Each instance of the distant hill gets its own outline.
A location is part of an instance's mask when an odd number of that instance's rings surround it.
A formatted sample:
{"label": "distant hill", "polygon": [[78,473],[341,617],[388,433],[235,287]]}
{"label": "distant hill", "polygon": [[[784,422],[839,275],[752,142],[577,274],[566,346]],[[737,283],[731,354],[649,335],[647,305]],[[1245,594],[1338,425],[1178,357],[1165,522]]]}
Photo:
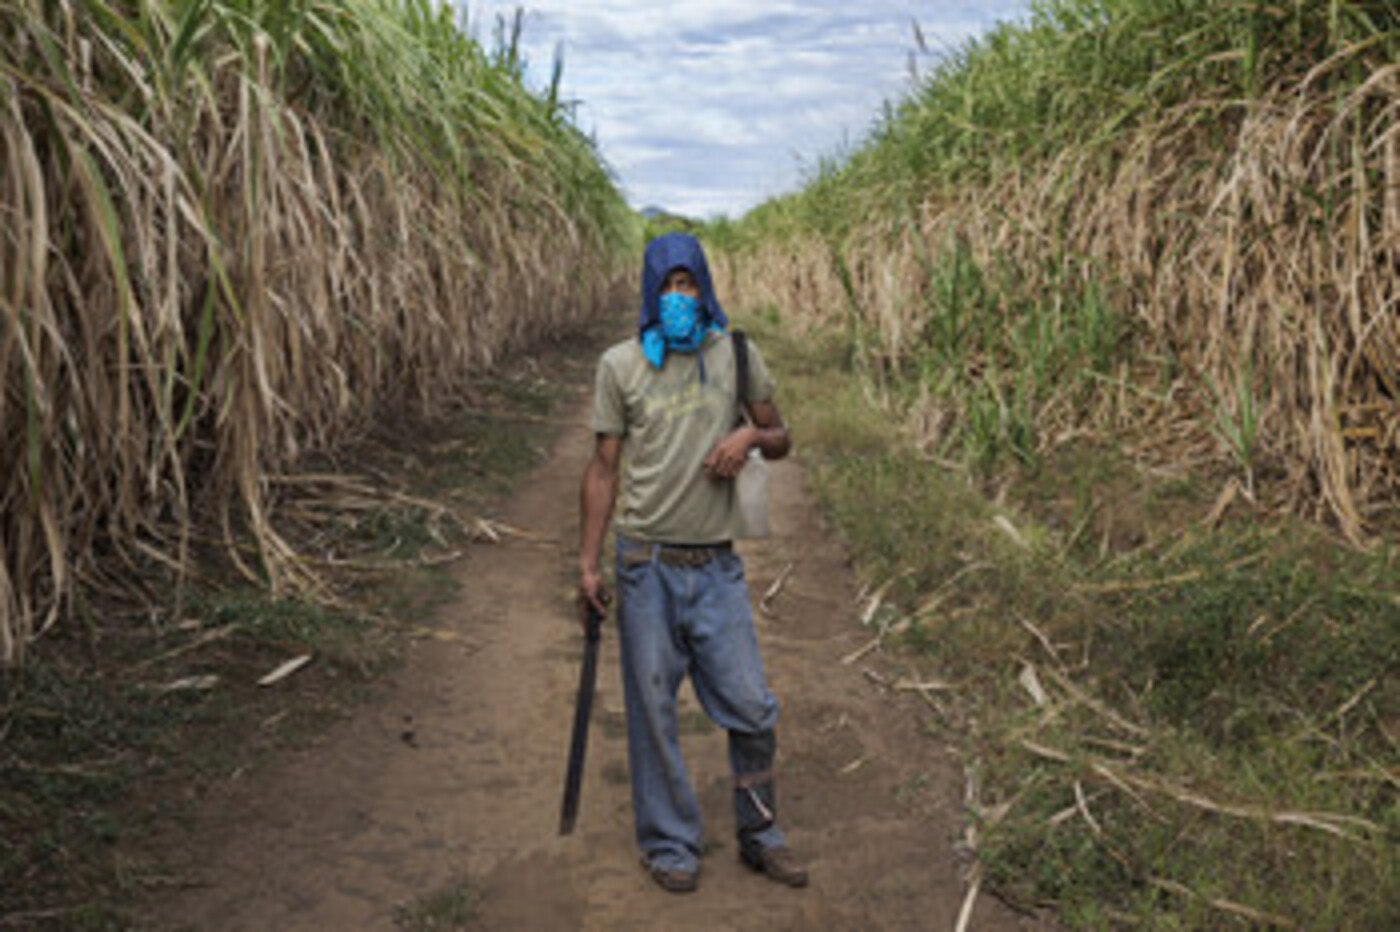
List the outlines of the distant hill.
{"label": "distant hill", "polygon": [[651,205],[639,209],[638,213],[644,220],[648,237],[672,231],[697,232],[704,226],[702,221],[672,212],[662,207]]}

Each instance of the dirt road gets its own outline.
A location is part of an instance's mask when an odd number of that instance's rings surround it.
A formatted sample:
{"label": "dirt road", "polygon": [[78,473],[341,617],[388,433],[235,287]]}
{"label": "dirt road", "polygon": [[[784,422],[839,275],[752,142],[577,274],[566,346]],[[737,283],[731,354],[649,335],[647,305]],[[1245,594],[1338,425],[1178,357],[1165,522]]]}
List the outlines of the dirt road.
{"label": "dirt road", "polygon": [[[616,638],[605,628],[594,725],[578,827],[571,838],[555,834],[581,643],[571,609],[579,479],[590,445],[583,389],[568,405],[575,425],[564,430],[546,462],[512,499],[501,518],[530,535],[472,549],[458,569],[464,583],[460,599],[426,622],[438,635],[417,642],[381,699],[360,709],[316,744],[222,790],[191,827],[196,841],[195,885],[155,905],[151,923],[158,928],[265,930],[392,929],[413,919],[419,928],[450,928],[473,900],[468,927],[496,930],[623,930],[952,929],[966,894],[954,846],[960,831],[961,776],[940,745],[919,727],[923,708],[907,695],[887,695],[861,668],[885,662],[878,654],[847,666],[841,659],[865,643],[851,577],[839,547],[823,528],[807,490],[800,460],[778,464],[773,476],[773,538],[743,545],[756,602],[782,574],[785,581],[758,622],[770,683],[782,706],[779,728],[779,795],[790,842],[808,861],[813,882],[805,891],[781,888],[737,864],[732,834],[724,735],[707,724],[686,686],[682,717],[686,758],[702,803],[710,846],[698,894],[677,896],[660,891],[640,870],[632,836]],[[1025,929],[1021,919],[985,895],[976,901],[970,929]]]}

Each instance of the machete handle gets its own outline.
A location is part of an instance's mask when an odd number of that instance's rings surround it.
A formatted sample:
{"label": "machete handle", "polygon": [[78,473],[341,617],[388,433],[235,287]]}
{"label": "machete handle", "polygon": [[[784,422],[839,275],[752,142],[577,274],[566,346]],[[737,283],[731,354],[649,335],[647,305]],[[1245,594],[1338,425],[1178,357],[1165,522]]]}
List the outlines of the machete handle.
{"label": "machete handle", "polygon": [[585,640],[590,643],[597,643],[600,639],[601,627],[603,620],[603,615],[591,602],[587,604],[585,626]]}

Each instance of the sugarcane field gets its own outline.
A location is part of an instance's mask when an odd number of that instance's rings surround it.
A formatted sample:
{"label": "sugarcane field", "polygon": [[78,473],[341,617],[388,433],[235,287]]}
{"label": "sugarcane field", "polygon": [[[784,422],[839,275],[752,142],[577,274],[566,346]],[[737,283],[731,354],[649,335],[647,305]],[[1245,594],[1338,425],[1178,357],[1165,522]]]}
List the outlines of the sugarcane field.
{"label": "sugarcane field", "polygon": [[[445,0],[0,0],[0,929],[73,930],[1391,930],[1400,928],[1400,4],[1393,0],[1025,0],[671,5]],[[757,530],[739,484],[762,469]]]}

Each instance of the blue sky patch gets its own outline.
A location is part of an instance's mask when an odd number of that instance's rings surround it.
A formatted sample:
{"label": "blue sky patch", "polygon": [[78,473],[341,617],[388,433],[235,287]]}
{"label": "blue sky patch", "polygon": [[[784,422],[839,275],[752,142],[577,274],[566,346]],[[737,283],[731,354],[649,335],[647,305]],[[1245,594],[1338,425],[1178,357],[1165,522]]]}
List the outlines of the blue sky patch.
{"label": "blue sky patch", "polygon": [[[820,160],[857,144],[875,123],[885,102],[900,99],[911,87],[910,61],[927,70],[938,55],[1004,20],[1019,20],[1029,15],[1031,0],[913,2],[906,0],[720,0],[674,5],[625,0],[476,0],[466,4],[469,26],[486,44],[492,41],[497,16],[525,7],[524,46],[531,84],[542,87],[549,79],[555,46],[564,48],[563,96],[579,102],[575,117],[580,128],[594,137],[634,208],[657,206],[695,217],[736,216],[768,198],[797,189]],[[929,52],[917,52],[913,26],[917,20]]]}

